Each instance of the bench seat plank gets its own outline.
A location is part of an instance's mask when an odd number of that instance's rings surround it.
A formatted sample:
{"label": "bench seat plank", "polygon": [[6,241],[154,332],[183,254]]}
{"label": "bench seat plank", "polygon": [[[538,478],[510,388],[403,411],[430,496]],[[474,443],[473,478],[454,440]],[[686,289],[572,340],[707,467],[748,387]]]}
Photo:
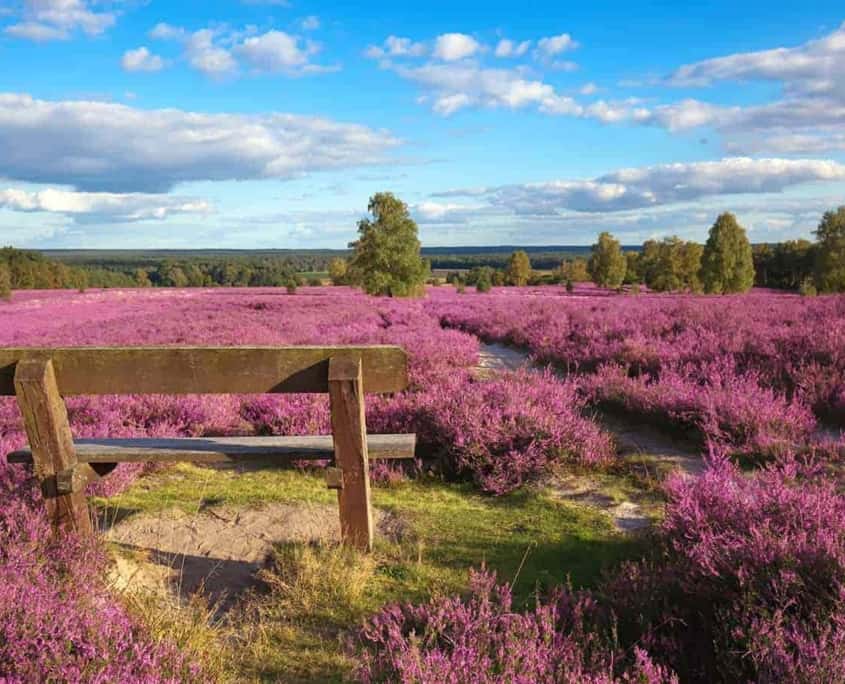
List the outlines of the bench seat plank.
{"label": "bench seat plank", "polygon": [[[206,463],[264,460],[317,460],[334,458],[332,435],[314,436],[226,437],[117,439],[81,439],[73,442],[79,463],[165,462],[188,461]],[[369,459],[407,459],[415,457],[416,434],[374,434],[367,437]],[[9,463],[32,463],[32,455],[29,448],[9,453],[8,458]]]}

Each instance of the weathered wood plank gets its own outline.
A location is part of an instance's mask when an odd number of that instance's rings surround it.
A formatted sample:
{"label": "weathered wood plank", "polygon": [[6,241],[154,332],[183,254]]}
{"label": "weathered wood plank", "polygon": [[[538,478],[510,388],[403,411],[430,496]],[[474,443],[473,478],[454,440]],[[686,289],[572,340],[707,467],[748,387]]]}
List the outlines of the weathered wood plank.
{"label": "weathered wood plank", "polygon": [[68,421],[66,407],[59,393],[53,365],[49,358],[23,360],[17,364],[14,379],[14,387],[31,447],[36,474],[41,483],[49,519],[57,532],[68,529],[87,535],[93,534],[93,528],[84,491],[79,489],[61,494],[64,477],[72,479],[74,471],[78,464]]}
{"label": "weathered wood plank", "polygon": [[[334,455],[332,435],[318,436],[220,437],[184,438],[106,439],[81,439],[73,442],[79,463],[168,462],[189,461],[209,463],[249,461],[309,460],[332,459]],[[378,434],[368,436],[368,454],[370,460],[383,459],[406,459],[415,457],[416,434]],[[32,463],[32,453],[28,448],[8,454],[9,463]]]}
{"label": "weathered wood plank", "polygon": [[335,462],[335,466],[342,470],[342,477],[337,490],[340,513],[341,534],[343,542],[365,551],[371,551],[373,540],[373,523],[371,505],[368,460],[368,442],[366,433],[364,395],[362,384],[362,359],[345,356],[335,356],[330,359],[328,377]]}
{"label": "weathered wood plank", "polygon": [[408,386],[406,352],[398,346],[377,345],[373,346],[277,347],[176,347],[16,349],[0,348],[0,395],[14,396],[15,365],[24,358],[51,358],[60,392],[63,396],[86,394],[174,394],[328,393],[328,367],[330,357],[340,355],[360,358],[363,367],[364,391],[368,393],[386,393],[400,391]]}

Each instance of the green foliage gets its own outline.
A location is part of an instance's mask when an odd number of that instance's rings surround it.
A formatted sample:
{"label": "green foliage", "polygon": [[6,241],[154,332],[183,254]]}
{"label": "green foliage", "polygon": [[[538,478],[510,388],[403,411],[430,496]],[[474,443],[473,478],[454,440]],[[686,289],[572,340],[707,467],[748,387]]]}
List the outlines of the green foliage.
{"label": "green foliage", "polygon": [[587,261],[581,258],[575,258],[562,261],[556,273],[559,282],[565,282],[570,281],[574,283],[579,282],[586,282],[591,280],[588,270]]}
{"label": "green foliage", "polygon": [[192,287],[201,287],[210,284],[210,279],[207,279],[201,268],[196,264],[189,264],[183,269],[187,280],[187,286]]}
{"label": "green foliage", "polygon": [[135,272],[135,279],[137,287],[145,288],[153,286],[149,276],[149,275],[146,269],[138,268]]}
{"label": "green foliage", "polygon": [[485,269],[479,274],[475,284],[477,292],[482,293],[489,292],[492,288],[492,270],[488,267],[484,267]]}
{"label": "green foliage", "polygon": [[532,273],[532,267],[528,255],[525,251],[519,250],[512,253],[505,272],[506,281],[510,284],[516,286],[523,286],[527,285]]}
{"label": "green foliage", "polygon": [[489,266],[480,266],[472,269],[463,276],[457,273],[452,273],[447,277],[447,281],[457,285],[459,282],[465,285],[470,285],[475,286],[478,292],[489,292],[493,286],[502,286],[507,284],[507,275],[503,271],[495,269]]}
{"label": "green foliage", "polygon": [[5,263],[0,262],[0,299],[5,300],[10,300],[12,291],[11,274],[9,268]]}
{"label": "green foliage", "polygon": [[171,262],[166,262],[157,270],[157,284],[164,287],[168,287],[183,288],[188,286],[188,279],[186,274],[182,268],[176,264]]}
{"label": "green foliage", "polygon": [[115,278],[110,280],[102,277],[105,272],[98,270],[92,270],[73,268],[63,263],[49,260],[37,253],[6,247],[0,250],[0,264],[4,265],[8,271],[10,280],[10,289],[47,289],[70,288],[82,290],[89,286],[103,287],[112,285],[117,286],[128,284],[128,278]]}
{"label": "green foliage", "polygon": [[417,224],[411,219],[406,204],[390,193],[384,192],[372,196],[367,207],[373,218],[362,219],[358,224],[359,239],[351,244],[353,255],[350,262],[350,270],[368,294],[405,297],[422,295],[430,270],[429,263],[421,258]]}
{"label": "green foliage", "polygon": [[328,267],[329,278],[332,282],[332,284],[338,286],[347,284],[348,264],[346,260],[342,258],[336,257],[329,262]]}
{"label": "green foliage", "polygon": [[567,278],[565,282],[565,287],[566,291],[570,293],[574,291],[574,287],[573,282],[572,280]]}
{"label": "green foliage", "polygon": [[700,292],[702,287],[699,275],[703,250],[702,246],[693,242],[686,242],[674,235],[661,241],[649,240],[645,242],[637,263],[642,280],[653,290],[662,292],[688,290],[694,292]]}
{"label": "green foliage", "polygon": [[835,211],[829,211],[825,213],[815,233],[818,241],[818,246],[816,255],[815,272],[816,284],[821,292],[845,292],[845,206],[841,206]]}
{"label": "green foliage", "polygon": [[799,287],[799,294],[802,296],[811,297],[816,296],[818,292],[814,282],[812,278],[805,278],[802,282]]}
{"label": "green foliage", "polygon": [[609,232],[603,232],[599,235],[597,243],[592,246],[592,253],[588,265],[588,269],[593,282],[602,287],[614,289],[620,287],[624,280],[627,267],[627,261],[621,250],[620,243]]}
{"label": "green foliage", "polygon": [[813,277],[817,250],[815,245],[808,240],[798,239],[772,245],[762,244],[753,246],[753,254],[756,276],[755,282],[758,286],[794,290],[798,289],[805,280]]}
{"label": "green foliage", "polygon": [[755,277],[752,249],[744,229],[738,224],[735,216],[726,211],[718,217],[711,228],[702,257],[701,280],[706,293],[722,294],[747,292],[753,285]]}
{"label": "green foliage", "polygon": [[628,251],[624,253],[626,261],[626,272],[624,280],[624,283],[629,284],[633,284],[643,282],[644,278],[641,272],[641,256],[639,252]]}

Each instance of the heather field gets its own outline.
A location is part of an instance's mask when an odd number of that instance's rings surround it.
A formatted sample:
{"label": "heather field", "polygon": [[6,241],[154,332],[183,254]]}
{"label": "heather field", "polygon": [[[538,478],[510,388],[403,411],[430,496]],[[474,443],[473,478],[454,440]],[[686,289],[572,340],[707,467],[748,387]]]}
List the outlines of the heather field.
{"label": "heather field", "polygon": [[[0,676],[10,681],[97,681],[634,682],[845,681],[845,505],[839,477],[845,442],[845,297],[808,297],[760,291],[738,296],[618,295],[581,285],[568,294],[563,287],[495,288],[487,295],[434,286],[420,299],[371,298],[346,287],[305,287],[290,295],[281,289],[163,289],[68,292],[18,291],[0,310],[0,346],[152,345],[400,344],[410,353],[411,387],[401,395],[367,399],[369,432],[416,432],[419,458],[411,465],[373,468],[379,529],[375,552],[367,556],[340,548],[320,525],[334,498],[316,468],[244,468],[234,471],[183,465],[152,471],[125,464],[90,491],[104,530],[99,541],[52,542],[36,484],[27,468],[5,464],[5,454],[26,442],[14,399],[0,402]],[[328,433],[328,400],[315,394],[278,396],[108,397],[68,399],[70,421],[76,437]],[[177,526],[198,528],[232,516],[269,521],[266,553],[239,592],[183,591],[180,574],[189,572],[187,560],[159,545],[127,544],[121,534],[164,519],[176,540]],[[647,447],[630,450],[618,423],[656,431],[701,466],[687,473],[673,471]],[[524,351],[533,365],[515,370],[479,369],[486,343],[500,343]],[[620,525],[619,508],[639,511],[635,529]],[[171,572],[160,584],[149,581],[158,565]],[[217,562],[210,570],[232,570],[233,559]]]}

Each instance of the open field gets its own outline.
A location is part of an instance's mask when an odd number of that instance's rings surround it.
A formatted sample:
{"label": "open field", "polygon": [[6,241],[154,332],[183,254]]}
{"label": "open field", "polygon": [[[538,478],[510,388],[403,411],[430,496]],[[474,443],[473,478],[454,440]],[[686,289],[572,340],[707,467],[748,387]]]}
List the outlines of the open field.
{"label": "open field", "polygon": [[[398,344],[410,352],[410,389],[394,396],[367,398],[369,433],[416,432],[420,444],[414,467],[374,467],[378,536],[370,557],[338,547],[334,499],[318,468],[174,466],[157,471],[126,464],[91,490],[103,530],[102,540],[59,547],[50,539],[37,489],[25,467],[6,465],[4,455],[26,441],[13,399],[0,400],[0,625],[0,671],[26,681],[37,675],[98,681],[517,681],[610,682],[811,681],[845,678],[845,500],[839,493],[838,471],[845,447],[845,299],[753,292],[744,296],[616,295],[582,285],[569,294],[562,288],[497,288],[485,295],[438,287],[419,300],[372,299],[348,288],[224,289],[15,292],[10,304],[0,306],[0,346]],[[329,432],[328,400],[322,395],[69,397],[69,417],[76,437],[295,435]],[[537,366],[525,369],[516,349]]]}

